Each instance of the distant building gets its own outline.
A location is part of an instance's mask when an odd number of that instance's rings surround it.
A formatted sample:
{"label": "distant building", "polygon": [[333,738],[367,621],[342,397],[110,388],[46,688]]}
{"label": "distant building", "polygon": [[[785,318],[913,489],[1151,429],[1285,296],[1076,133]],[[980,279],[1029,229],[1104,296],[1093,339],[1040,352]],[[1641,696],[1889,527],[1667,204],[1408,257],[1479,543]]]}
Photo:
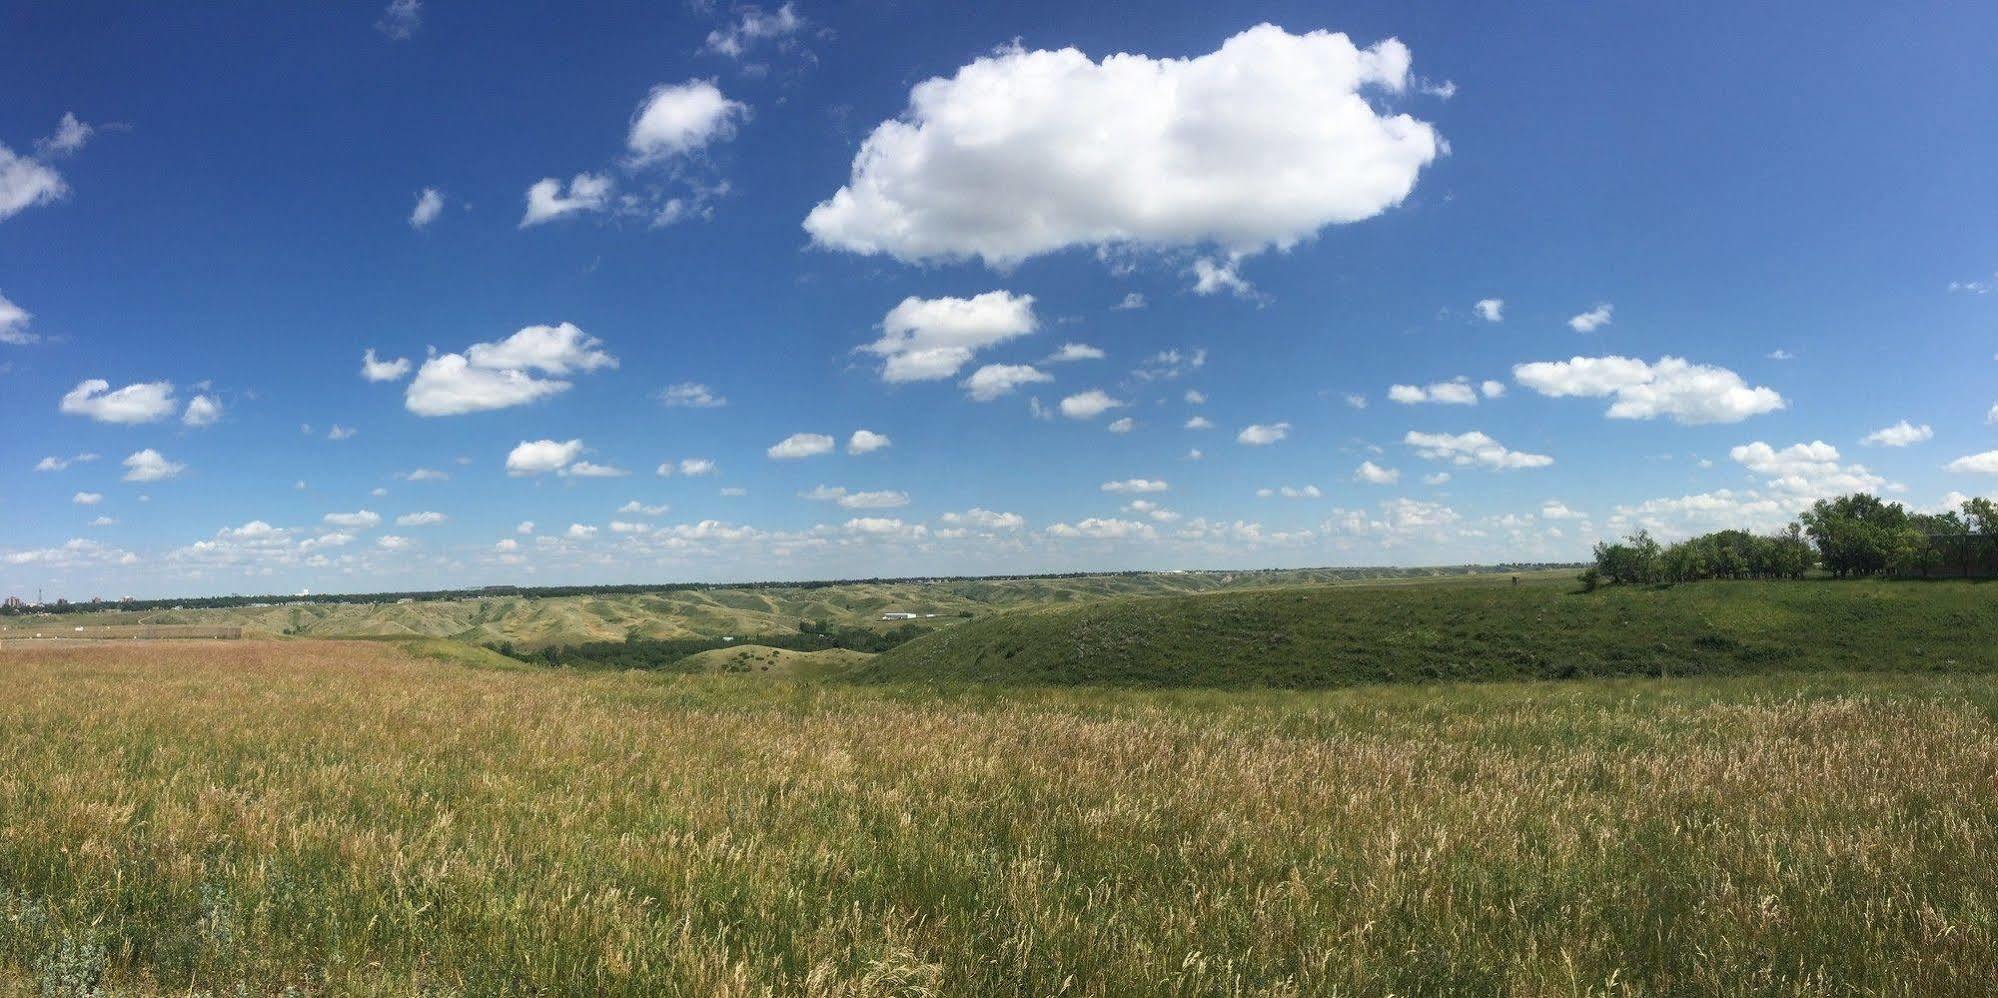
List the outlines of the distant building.
{"label": "distant building", "polygon": [[908,612],[884,612],[879,619],[884,621],[895,620],[914,620],[919,618],[919,614]]}
{"label": "distant building", "polygon": [[25,604],[21,598],[17,596],[10,596],[5,599],[4,605],[8,608],[15,609],[22,608]]}

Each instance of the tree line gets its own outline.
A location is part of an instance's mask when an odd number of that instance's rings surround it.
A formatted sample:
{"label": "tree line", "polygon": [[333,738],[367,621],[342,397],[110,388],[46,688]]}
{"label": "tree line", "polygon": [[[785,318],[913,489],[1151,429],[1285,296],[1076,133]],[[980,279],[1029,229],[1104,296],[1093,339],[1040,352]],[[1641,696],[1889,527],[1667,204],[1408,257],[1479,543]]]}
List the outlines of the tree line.
{"label": "tree line", "polygon": [[1869,494],[1857,493],[1818,501],[1782,531],[1764,536],[1738,529],[1717,531],[1663,546],[1642,529],[1620,541],[1595,544],[1593,562],[1579,577],[1586,591],[1605,585],[1677,583],[1711,579],[1798,579],[1818,566],[1837,578],[1875,577],[1998,576],[1998,504],[1987,498],[1967,499],[1958,509],[1937,513],[1916,512]]}

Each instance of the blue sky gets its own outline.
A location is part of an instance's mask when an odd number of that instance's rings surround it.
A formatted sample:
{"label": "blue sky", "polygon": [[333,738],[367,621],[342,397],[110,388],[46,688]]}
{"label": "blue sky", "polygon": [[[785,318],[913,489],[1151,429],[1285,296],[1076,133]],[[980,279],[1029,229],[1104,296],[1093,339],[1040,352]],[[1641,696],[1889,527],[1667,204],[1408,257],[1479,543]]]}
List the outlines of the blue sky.
{"label": "blue sky", "polygon": [[1601,535],[1775,526],[1817,496],[1866,487],[1927,509],[1998,484],[1998,137],[1991,9],[1803,4],[1657,18],[1588,5],[1517,12],[1446,5],[950,5],[478,5],[425,2],[296,10],[10,4],[0,26],[0,419],[0,594],[122,595],[1116,569],[1576,559]]}

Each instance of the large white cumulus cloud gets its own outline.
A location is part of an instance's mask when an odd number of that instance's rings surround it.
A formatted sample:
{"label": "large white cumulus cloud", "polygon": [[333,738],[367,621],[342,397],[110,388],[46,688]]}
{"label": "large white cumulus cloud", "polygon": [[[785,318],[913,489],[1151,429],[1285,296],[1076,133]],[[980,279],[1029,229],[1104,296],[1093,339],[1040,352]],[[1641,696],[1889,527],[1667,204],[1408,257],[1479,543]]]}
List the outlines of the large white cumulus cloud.
{"label": "large white cumulus cloud", "polygon": [[1686,425],[1731,423],[1785,408],[1788,402],[1773,388],[1748,385],[1734,370],[1691,363],[1681,358],[1666,356],[1654,363],[1620,356],[1574,357],[1567,361],[1526,363],[1513,367],[1517,382],[1548,397],[1613,397],[1606,414],[1609,418],[1646,420],[1664,416]]}
{"label": "large white cumulus cloud", "polygon": [[1119,53],[1095,63],[1075,48],[1050,51],[1009,47],[913,88],[905,115],[878,125],[856,156],[849,183],[813,210],[803,225],[820,246],[915,261],[977,257],[998,268],[1071,246],[1216,247],[1235,255],[1291,246],[1329,225],[1365,220],[1401,202],[1445,145],[1432,126],[1404,114],[1383,114],[1368,97],[1403,93],[1409,84],[1410,50],[1394,38],[1361,49],[1343,34],[1319,31],[1297,36],[1265,23],[1230,38],[1215,52],[1185,60]]}

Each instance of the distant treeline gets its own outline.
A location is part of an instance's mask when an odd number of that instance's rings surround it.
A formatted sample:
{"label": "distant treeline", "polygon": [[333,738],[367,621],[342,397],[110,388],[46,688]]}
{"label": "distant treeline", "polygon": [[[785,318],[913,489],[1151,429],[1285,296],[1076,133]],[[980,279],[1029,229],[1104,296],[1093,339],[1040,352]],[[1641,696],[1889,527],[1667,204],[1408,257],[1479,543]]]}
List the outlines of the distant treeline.
{"label": "distant treeline", "polygon": [[1797,579],[1819,566],[1836,577],[1998,577],[1998,503],[1982,498],[1966,500],[1957,511],[1918,513],[1866,493],[1820,500],[1780,533],[1760,536],[1743,530],[1723,530],[1662,546],[1643,529],[1621,541],[1596,544],[1593,564],[1579,576],[1586,590],[1605,584],[1681,583],[1708,579]]}
{"label": "distant treeline", "polygon": [[529,663],[587,668],[673,671],[680,661],[702,652],[755,645],[805,652],[839,649],[878,653],[930,632],[931,628],[912,623],[881,632],[863,627],[841,626],[828,621],[802,621],[796,633],[776,633],[734,638],[633,639],[545,647],[531,651],[518,651],[508,642],[493,647],[499,652]]}
{"label": "distant treeline", "polygon": [[[109,609],[140,611],[174,609],[212,609],[267,605],[393,604],[403,600],[426,601],[506,596],[541,598],[654,594],[689,591],[780,589],[812,590],[855,585],[1010,582],[1088,578],[1131,578],[1162,574],[1154,571],[1123,571],[969,576],[877,577],[832,580],[707,583],[692,582],[540,587],[495,586],[440,590],[339,594],[209,596],[92,603],[59,601],[49,605],[12,607],[0,606],[0,616],[46,613],[94,612]],[[1359,577],[1375,574],[1410,576],[1425,574],[1457,574],[1485,570],[1483,566],[1468,565],[1423,569],[1404,569],[1377,567],[1220,570],[1200,570],[1199,575],[1251,575],[1302,572],[1328,572]],[[1490,567],[1499,572],[1572,567],[1566,563],[1508,563]]]}

